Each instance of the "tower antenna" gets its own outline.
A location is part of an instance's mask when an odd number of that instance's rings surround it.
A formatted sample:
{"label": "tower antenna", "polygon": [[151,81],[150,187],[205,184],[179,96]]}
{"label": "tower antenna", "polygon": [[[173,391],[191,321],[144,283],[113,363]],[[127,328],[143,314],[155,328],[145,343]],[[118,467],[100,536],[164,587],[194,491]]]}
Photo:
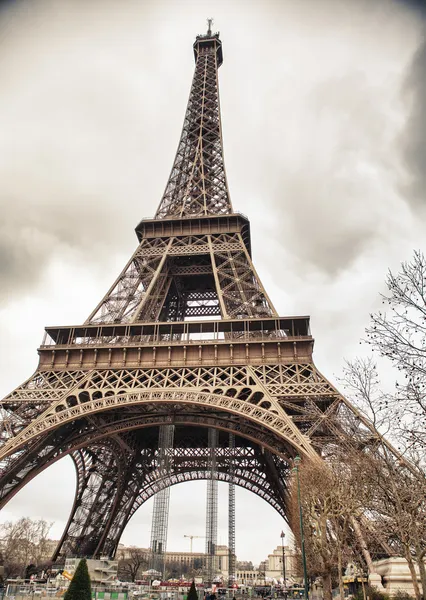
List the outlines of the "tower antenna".
{"label": "tower antenna", "polygon": [[212,34],[212,30],[213,18],[207,18],[208,29],[207,34],[209,36],[213,35]]}

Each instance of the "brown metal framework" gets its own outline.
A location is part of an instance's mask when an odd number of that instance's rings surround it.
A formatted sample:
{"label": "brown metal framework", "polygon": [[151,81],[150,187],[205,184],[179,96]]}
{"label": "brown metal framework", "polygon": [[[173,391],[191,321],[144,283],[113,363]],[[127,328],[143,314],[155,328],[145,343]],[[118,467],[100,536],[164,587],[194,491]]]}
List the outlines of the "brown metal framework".
{"label": "brown metal framework", "polygon": [[[155,218],[143,220],[136,228],[139,245],[122,272],[83,325],[47,328],[39,353],[39,364],[35,374],[6,397],[0,405],[0,507],[6,504],[28,481],[61,457],[71,454],[77,470],[76,497],[69,521],[55,555],[114,555],[123,530],[136,509],[151,496],[173,484],[194,479],[210,479],[213,458],[218,479],[247,488],[268,501],[285,519],[290,460],[298,453],[319,462],[321,453],[350,442],[350,433],[365,446],[381,438],[374,429],[317,370],[312,359],[313,340],[309,331],[309,317],[278,317],[252,263],[249,220],[232,209],[224,168],[217,74],[223,59],[220,37],[209,32],[194,41],[195,72],[179,145],[169,180]],[[174,425],[174,443],[166,462],[159,449],[159,429]],[[208,430],[219,431],[216,446],[208,445]]]}

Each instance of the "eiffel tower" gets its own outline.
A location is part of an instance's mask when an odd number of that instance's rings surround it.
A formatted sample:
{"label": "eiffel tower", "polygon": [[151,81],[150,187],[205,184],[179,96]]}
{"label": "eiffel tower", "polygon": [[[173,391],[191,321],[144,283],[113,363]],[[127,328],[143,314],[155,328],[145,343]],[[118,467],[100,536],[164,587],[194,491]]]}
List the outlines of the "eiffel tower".
{"label": "eiffel tower", "polygon": [[[195,71],[179,144],[168,182],[154,219],[144,219],[135,227],[139,244],[117,279],[83,324],[46,328],[36,373],[2,400],[0,428],[0,508],[39,473],[66,455],[72,456],[77,474],[75,501],[64,532],[53,559],[67,555],[114,556],[126,524],[145,501],[175,483],[210,478],[212,451],[218,480],[237,484],[261,496],[286,519],[288,482],[292,461],[297,454],[318,462],[327,447],[344,443],[344,432],[353,426],[367,436],[376,435],[372,427],[315,367],[312,356],[313,345],[308,316],[279,316],[258,276],[251,257],[250,221],[232,208],[224,164],[217,72],[223,61],[221,38],[209,28],[206,34],[197,36],[194,45]],[[159,451],[160,432],[169,425],[174,427],[173,442],[166,461]],[[217,432],[214,447],[209,442],[209,431]]]}

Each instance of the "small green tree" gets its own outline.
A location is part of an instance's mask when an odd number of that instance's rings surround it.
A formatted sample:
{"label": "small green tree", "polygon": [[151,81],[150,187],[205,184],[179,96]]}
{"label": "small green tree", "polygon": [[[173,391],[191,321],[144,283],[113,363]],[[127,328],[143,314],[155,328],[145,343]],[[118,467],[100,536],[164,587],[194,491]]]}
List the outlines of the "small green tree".
{"label": "small green tree", "polygon": [[78,565],[64,598],[64,600],[91,600],[91,583],[88,571],[86,559],[81,559]]}
{"label": "small green tree", "polygon": [[194,579],[191,584],[187,598],[187,600],[198,600],[198,595],[195,584],[195,583]]}

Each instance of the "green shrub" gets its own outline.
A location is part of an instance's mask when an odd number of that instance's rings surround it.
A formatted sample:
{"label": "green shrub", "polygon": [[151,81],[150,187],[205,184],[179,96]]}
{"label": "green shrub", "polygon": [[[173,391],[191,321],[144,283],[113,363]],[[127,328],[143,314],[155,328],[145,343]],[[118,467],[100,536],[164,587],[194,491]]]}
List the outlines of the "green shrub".
{"label": "green shrub", "polygon": [[88,571],[86,559],[81,559],[79,563],[63,600],[91,600],[91,586],[90,577]]}
{"label": "green shrub", "polygon": [[414,597],[409,594],[406,591],[398,590],[394,596],[393,595],[393,600],[414,600]]}
{"label": "green shrub", "polygon": [[[367,585],[365,588],[366,597],[370,600],[390,600],[389,595],[383,592],[379,591],[376,587]],[[356,595],[354,597],[355,600],[363,600],[364,598],[361,586],[357,591]],[[401,600],[405,600],[402,597]]]}

